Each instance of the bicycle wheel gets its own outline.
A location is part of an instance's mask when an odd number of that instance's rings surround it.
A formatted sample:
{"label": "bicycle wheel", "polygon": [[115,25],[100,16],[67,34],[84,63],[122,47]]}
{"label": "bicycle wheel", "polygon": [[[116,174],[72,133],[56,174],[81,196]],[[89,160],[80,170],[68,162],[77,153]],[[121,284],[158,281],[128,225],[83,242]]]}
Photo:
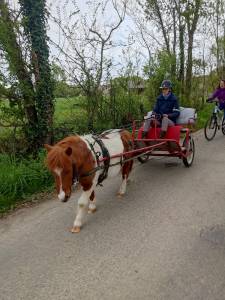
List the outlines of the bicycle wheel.
{"label": "bicycle wheel", "polygon": [[223,117],[222,124],[222,128],[221,129],[224,136],[225,134],[225,119]]}
{"label": "bicycle wheel", "polygon": [[187,157],[183,157],[183,162],[185,166],[186,167],[190,167],[192,164],[194,159],[195,153],[195,146],[194,141],[191,135],[188,140],[186,137],[183,143],[183,147],[185,147],[186,151],[187,154],[188,152],[188,156]]}
{"label": "bicycle wheel", "polygon": [[217,118],[215,116],[211,116],[207,121],[204,127],[204,132],[205,138],[209,141],[210,141],[215,137],[218,126],[217,125]]}

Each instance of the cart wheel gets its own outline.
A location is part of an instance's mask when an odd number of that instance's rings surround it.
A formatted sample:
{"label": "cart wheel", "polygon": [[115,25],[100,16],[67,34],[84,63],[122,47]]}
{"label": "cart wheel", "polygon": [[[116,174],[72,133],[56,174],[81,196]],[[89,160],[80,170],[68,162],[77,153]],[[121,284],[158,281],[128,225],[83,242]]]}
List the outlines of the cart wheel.
{"label": "cart wheel", "polygon": [[[149,157],[149,156],[148,154],[144,154],[139,157],[137,157],[137,160],[143,164],[144,163],[148,161]],[[136,149],[141,149],[145,147],[146,147],[146,143],[142,141],[138,141],[136,144],[135,150]]]}
{"label": "cart wheel", "polygon": [[183,147],[185,147],[186,151],[187,154],[188,152],[188,156],[187,157],[183,157],[183,162],[186,167],[190,167],[192,164],[194,159],[195,151],[195,146],[194,141],[191,135],[188,140],[186,137],[183,143]]}
{"label": "cart wheel", "polygon": [[[211,116],[207,121],[204,127],[204,132],[205,138],[209,141],[210,141],[215,137],[218,125],[217,127],[217,120],[215,116]],[[223,132],[223,129],[222,130]]]}
{"label": "cart wheel", "polygon": [[222,132],[224,136],[225,134],[225,119],[223,117],[222,124]]}

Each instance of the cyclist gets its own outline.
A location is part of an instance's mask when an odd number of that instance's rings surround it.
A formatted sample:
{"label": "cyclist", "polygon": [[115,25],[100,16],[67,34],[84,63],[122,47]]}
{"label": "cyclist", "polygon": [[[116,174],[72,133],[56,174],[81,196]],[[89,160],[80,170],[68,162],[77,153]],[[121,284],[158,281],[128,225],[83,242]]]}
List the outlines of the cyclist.
{"label": "cyclist", "polygon": [[207,99],[206,102],[210,103],[211,102],[216,98],[218,99],[219,107],[220,110],[223,110],[224,114],[224,119],[225,117],[225,79],[221,79],[219,84],[217,88],[213,93],[212,96]]}
{"label": "cyclist", "polygon": [[[156,125],[161,127],[160,138],[164,138],[167,132],[167,130],[169,126],[173,126],[176,122],[176,120],[180,113],[178,100],[176,96],[172,93],[172,84],[170,80],[164,80],[159,88],[162,89],[162,94],[157,97],[155,106],[152,114],[160,115],[160,119],[156,121]],[[148,133],[149,128],[153,125],[151,120],[150,118],[145,120],[144,126],[142,134],[142,138],[146,138]]]}

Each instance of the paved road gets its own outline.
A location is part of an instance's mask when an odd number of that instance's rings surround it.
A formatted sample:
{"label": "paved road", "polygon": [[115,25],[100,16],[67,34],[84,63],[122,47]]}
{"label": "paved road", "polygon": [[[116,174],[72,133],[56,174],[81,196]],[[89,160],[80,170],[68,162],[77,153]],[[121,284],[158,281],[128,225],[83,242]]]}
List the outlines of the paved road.
{"label": "paved road", "polygon": [[47,201],[33,208],[23,209],[6,219],[0,221],[0,300],[40,300],[44,299],[51,300],[100,300],[104,299],[121,300],[125,299],[134,300],[143,299],[190,300],[225,300],[225,139],[220,133],[213,142],[206,142],[200,132],[196,137],[196,157],[194,165],[189,169],[185,168],[179,160],[163,159],[153,160],[144,165],[136,165],[127,194],[121,201],[115,197],[119,182],[118,178],[105,184],[103,188],[98,189],[98,210],[96,214],[88,216],[84,227],[79,235],[71,234],[68,230],[74,220],[74,205],[73,200],[65,204],[54,200]]}

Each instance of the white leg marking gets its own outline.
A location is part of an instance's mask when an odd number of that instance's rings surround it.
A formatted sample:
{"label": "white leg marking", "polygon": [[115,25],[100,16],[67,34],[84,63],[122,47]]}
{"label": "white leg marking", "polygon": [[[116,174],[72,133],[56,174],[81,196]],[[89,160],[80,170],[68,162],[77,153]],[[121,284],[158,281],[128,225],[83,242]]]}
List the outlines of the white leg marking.
{"label": "white leg marking", "polygon": [[[93,190],[93,188],[89,189],[91,190],[85,191],[83,192],[80,197],[78,201],[78,211],[75,219],[73,228],[80,228],[82,225],[84,216],[86,215],[89,202],[89,198]],[[78,232],[76,231],[75,231],[73,232]]]}
{"label": "white leg marking", "polygon": [[91,200],[89,204],[89,208],[88,212],[90,213],[94,213],[96,210],[96,199],[95,197],[92,201]]}
{"label": "white leg marking", "polygon": [[126,192],[127,181],[127,177],[125,174],[125,178],[124,178],[120,187],[118,195],[119,194],[121,196],[125,194]]}
{"label": "white leg marking", "polygon": [[58,199],[61,201],[65,200],[65,193],[62,188],[62,182],[61,175],[62,169],[57,168],[53,171],[58,175],[59,179],[60,185],[60,191],[58,195]]}
{"label": "white leg marking", "polygon": [[60,193],[58,195],[58,199],[62,201],[65,200],[65,193],[62,189],[62,186],[60,186]]}

